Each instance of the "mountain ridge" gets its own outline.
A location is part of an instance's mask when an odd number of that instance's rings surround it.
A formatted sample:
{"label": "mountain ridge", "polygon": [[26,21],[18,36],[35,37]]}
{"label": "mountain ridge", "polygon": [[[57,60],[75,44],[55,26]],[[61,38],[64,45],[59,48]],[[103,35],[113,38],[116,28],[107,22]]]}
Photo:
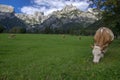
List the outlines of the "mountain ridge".
{"label": "mountain ridge", "polygon": [[[91,8],[87,10],[89,11],[83,12],[85,11],[81,11],[74,6],[72,5],[67,5],[61,10],[55,11],[50,14],[46,16],[45,17],[44,13],[40,12],[35,12],[33,15],[20,13],[16,13],[14,12],[14,8],[10,6],[4,6],[5,10],[1,10],[1,6],[3,5],[0,5],[0,24],[2,24],[6,27],[9,27],[10,26],[10,28],[14,27],[13,23],[14,24],[15,23],[14,20],[15,19],[17,20],[18,18],[18,23],[21,22],[18,26],[25,27],[26,29],[26,30],[30,31],[35,32],[31,30],[36,29],[38,30],[36,31],[41,31],[45,30],[46,27],[50,27],[50,29],[61,28],[65,29],[64,28],[65,26],[63,25],[74,23],[80,24],[80,27],[87,27],[92,24],[99,20],[100,18],[99,16],[98,18],[99,11],[95,11],[95,10]],[[9,26],[4,24],[3,24],[2,20],[8,20],[9,18],[9,22],[7,23],[10,23]],[[10,19],[14,19],[12,20],[13,22],[10,21]],[[8,14],[8,16],[5,15]],[[18,25],[15,25],[15,27],[16,26]],[[9,10],[6,10],[7,9]],[[5,12],[6,11],[8,12]],[[20,25],[21,24],[23,25]]]}

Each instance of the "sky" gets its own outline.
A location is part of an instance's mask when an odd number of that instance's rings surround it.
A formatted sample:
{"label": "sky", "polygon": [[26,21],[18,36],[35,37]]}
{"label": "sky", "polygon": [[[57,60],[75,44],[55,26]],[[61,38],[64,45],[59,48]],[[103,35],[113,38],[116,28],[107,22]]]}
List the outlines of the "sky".
{"label": "sky", "polygon": [[72,5],[77,7],[79,9],[83,11],[87,10],[87,9],[89,5],[89,4],[88,0],[0,0],[0,4],[10,5],[14,7],[16,13],[22,13],[31,14],[35,14],[33,13],[37,11],[40,12],[44,12],[45,15],[47,15],[53,12],[54,11],[60,10],[66,6],[67,5],[71,5],[72,3]]}

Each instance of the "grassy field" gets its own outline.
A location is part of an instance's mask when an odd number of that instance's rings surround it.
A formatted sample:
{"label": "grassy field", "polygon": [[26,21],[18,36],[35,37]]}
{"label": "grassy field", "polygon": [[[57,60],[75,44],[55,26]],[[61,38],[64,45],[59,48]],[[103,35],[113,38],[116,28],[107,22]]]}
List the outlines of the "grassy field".
{"label": "grassy field", "polygon": [[8,34],[0,34],[0,80],[120,80],[120,41],[118,40],[114,40],[114,41],[110,46],[104,58],[102,58],[99,64],[93,64],[92,59],[93,57],[91,51],[93,50],[90,48],[90,44],[93,43],[93,37],[83,36],[82,37],[80,41],[77,36],[72,36],[68,35],[64,38],[60,35],[55,35],[35,34],[16,34],[16,36],[14,39],[8,38]]}

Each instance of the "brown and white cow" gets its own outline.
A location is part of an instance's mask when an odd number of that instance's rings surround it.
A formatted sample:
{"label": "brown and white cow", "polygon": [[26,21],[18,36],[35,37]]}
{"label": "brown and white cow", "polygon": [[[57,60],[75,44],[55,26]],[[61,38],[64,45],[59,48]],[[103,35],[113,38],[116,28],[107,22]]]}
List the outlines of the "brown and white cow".
{"label": "brown and white cow", "polygon": [[93,48],[92,52],[94,57],[93,60],[94,63],[98,63],[101,57],[102,58],[103,57],[105,52],[106,52],[106,50],[109,45],[114,39],[114,35],[112,31],[108,28],[104,27],[99,28],[96,32],[96,33],[94,37],[94,46],[92,46]]}

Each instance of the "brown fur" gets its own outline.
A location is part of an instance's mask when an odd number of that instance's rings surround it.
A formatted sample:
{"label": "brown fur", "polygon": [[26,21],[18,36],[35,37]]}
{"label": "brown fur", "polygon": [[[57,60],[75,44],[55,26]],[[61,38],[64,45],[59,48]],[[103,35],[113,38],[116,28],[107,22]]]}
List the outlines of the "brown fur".
{"label": "brown fur", "polygon": [[[96,33],[94,37],[95,45],[101,47],[101,49],[103,49],[107,47],[111,42],[112,41],[112,37],[110,33],[111,32],[112,32],[109,28],[103,27],[99,28],[96,32]],[[102,28],[102,33],[101,31]]]}

